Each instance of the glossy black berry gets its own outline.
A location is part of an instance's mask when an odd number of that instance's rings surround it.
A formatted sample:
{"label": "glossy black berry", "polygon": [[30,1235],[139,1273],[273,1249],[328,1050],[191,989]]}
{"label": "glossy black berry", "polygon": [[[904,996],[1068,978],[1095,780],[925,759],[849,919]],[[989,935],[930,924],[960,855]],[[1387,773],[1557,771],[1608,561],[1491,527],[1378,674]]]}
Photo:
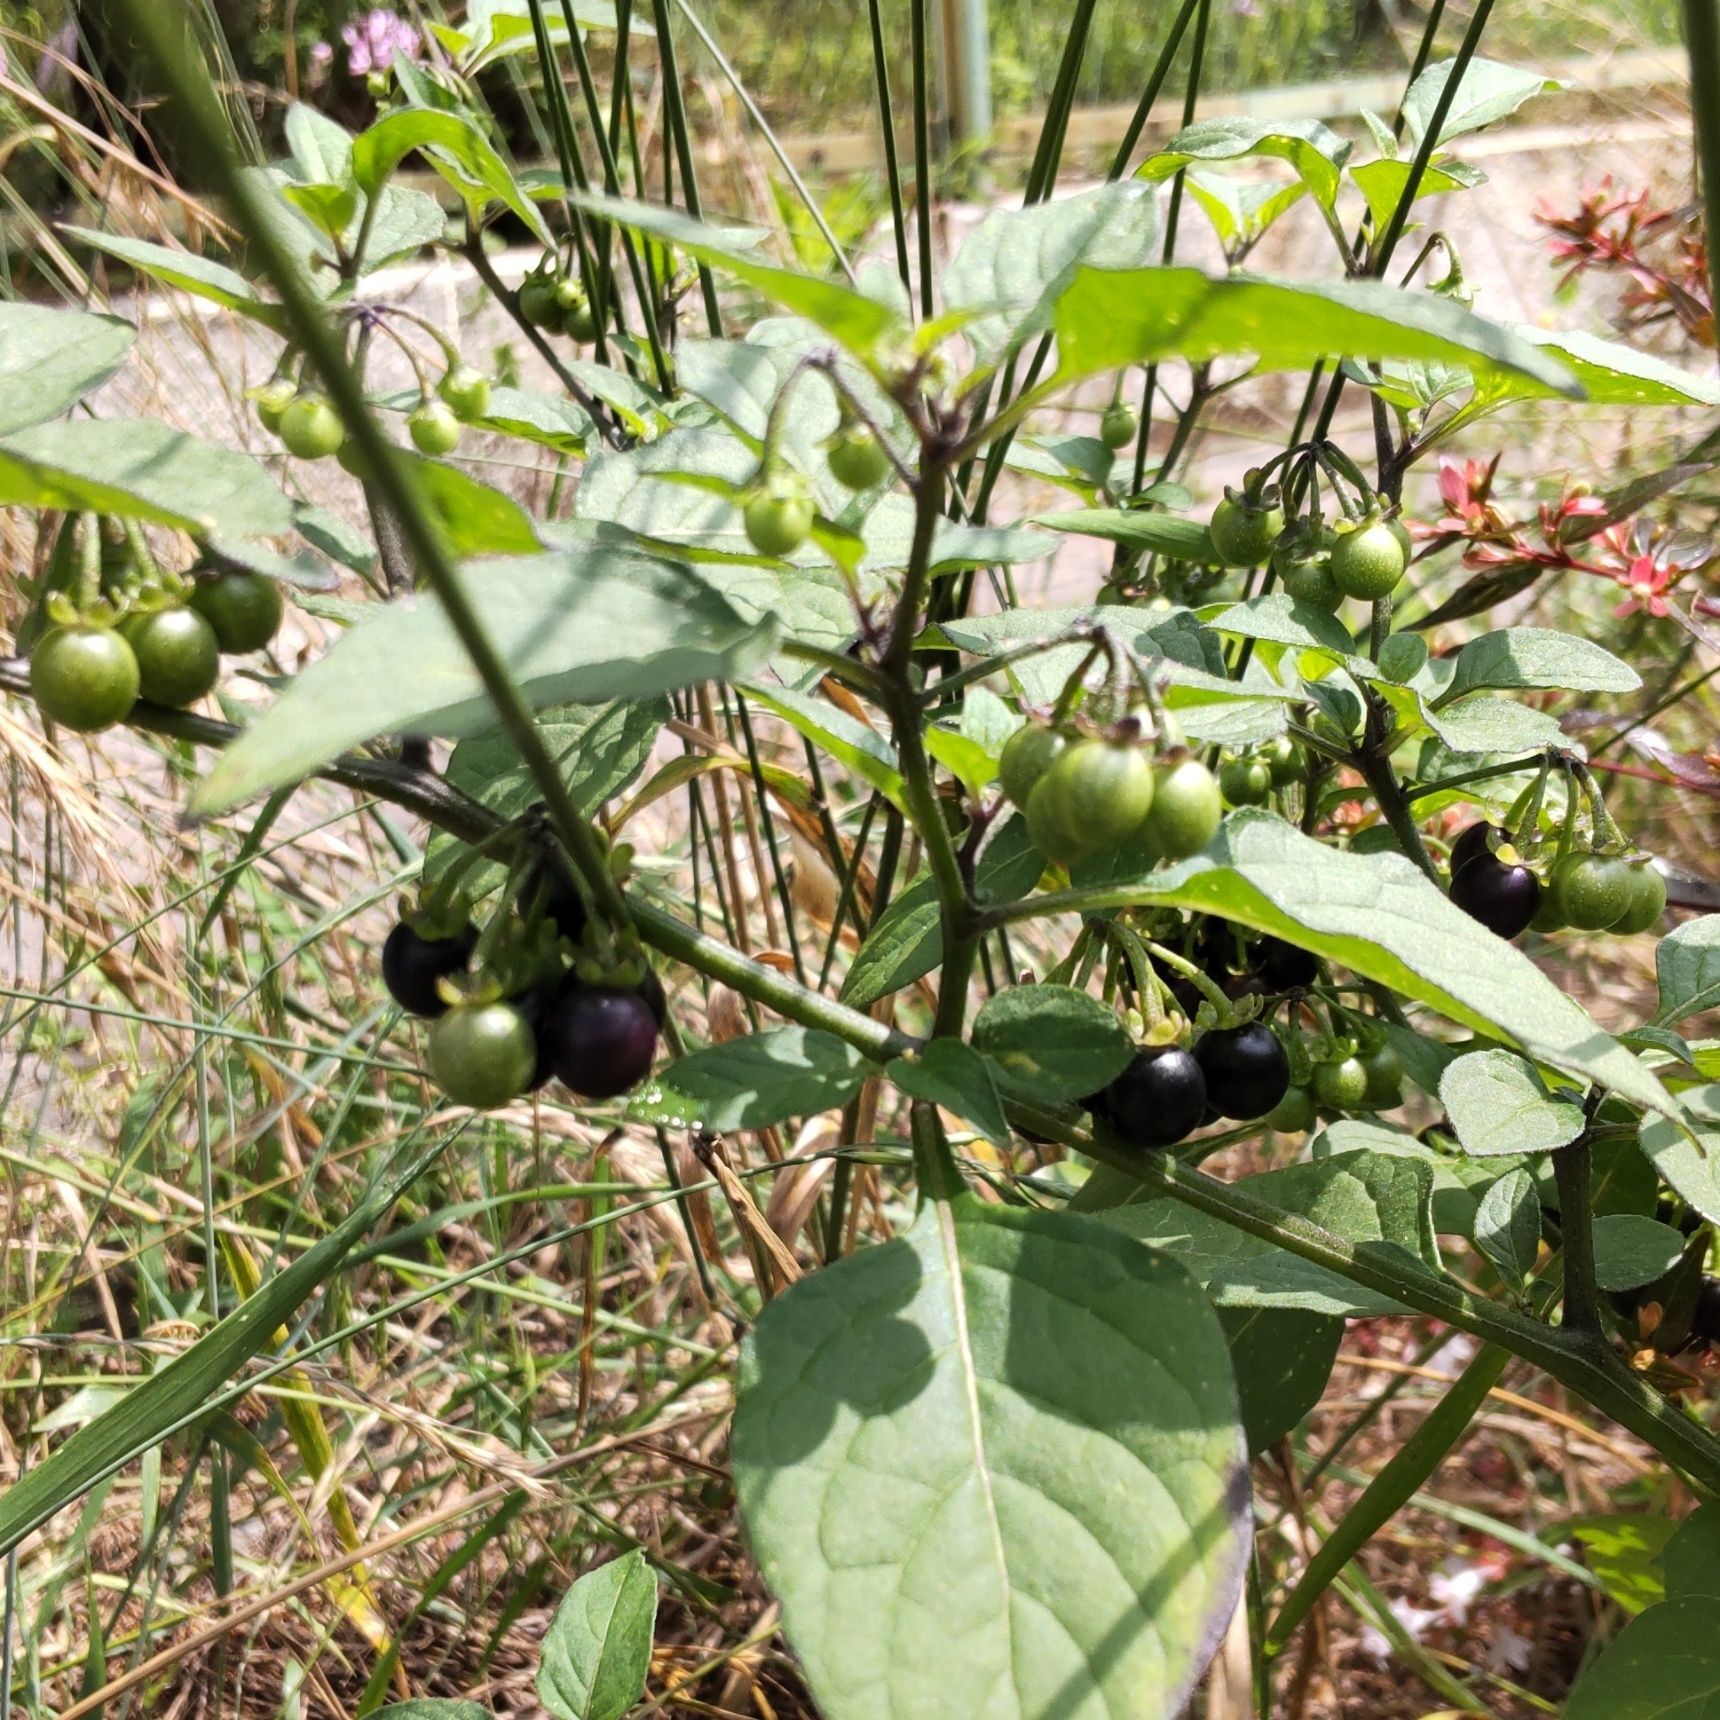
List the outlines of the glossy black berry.
{"label": "glossy black berry", "polygon": [[1472,859],[1452,877],[1451,900],[1467,914],[1504,939],[1514,939],[1530,925],[1541,903],[1542,885],[1534,872],[1527,865],[1506,865],[1489,852]]}
{"label": "glossy black berry", "polygon": [[1189,1051],[1172,1045],[1141,1050],[1105,1090],[1095,1115],[1101,1115],[1121,1141],[1130,1146],[1144,1148],[1168,1147],[1185,1138],[1200,1122],[1206,1106],[1207,1084],[1201,1065]]}
{"label": "glossy black berry", "polygon": [[1449,871],[1454,878],[1471,860],[1491,854],[1490,837],[1502,842],[1508,839],[1508,832],[1502,827],[1483,820],[1466,827],[1452,842],[1449,859]]}
{"label": "glossy black berry", "polygon": [[551,1069],[576,1095],[593,1099],[612,1098],[635,1087],[650,1070],[657,1044],[658,1023],[650,1002],[636,990],[579,986],[563,995],[546,1014],[539,1031],[541,1047]]}
{"label": "glossy black berry", "polygon": [[1289,1061],[1283,1046],[1269,1028],[1258,1022],[1207,1033],[1196,1044],[1193,1052],[1205,1075],[1208,1099],[1221,1116],[1238,1120],[1259,1118],[1272,1110],[1284,1096],[1290,1083]]}
{"label": "glossy black berry", "polygon": [[381,970],[384,984],[395,1001],[407,1012],[427,1019],[441,1016],[448,1008],[436,990],[439,978],[456,976],[467,969],[477,936],[470,926],[452,938],[426,939],[404,920],[394,927],[383,944]]}

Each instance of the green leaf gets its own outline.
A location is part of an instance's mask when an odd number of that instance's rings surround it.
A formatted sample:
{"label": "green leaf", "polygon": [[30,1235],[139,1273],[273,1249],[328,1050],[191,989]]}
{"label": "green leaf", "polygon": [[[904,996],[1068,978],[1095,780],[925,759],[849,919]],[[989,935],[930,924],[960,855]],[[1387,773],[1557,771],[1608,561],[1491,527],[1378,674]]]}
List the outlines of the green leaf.
{"label": "green leaf", "polygon": [[345,128],[306,102],[293,102],[288,108],[283,129],[290,156],[301,182],[338,184],[351,179],[353,138]]}
{"label": "green leaf", "polygon": [[1219,1311],[1238,1391],[1241,1418],[1251,1456],[1265,1452],[1297,1428],[1322,1400],[1346,1327],[1342,1318],[1296,1309],[1227,1307]]}
{"label": "green leaf", "polygon": [[[943,960],[939,905],[934,880],[925,872],[898,893],[866,937],[845,978],[840,999],[854,1008],[865,1008],[931,972]],[[977,881],[980,899],[990,905],[1018,900],[1032,890],[1044,868],[1044,860],[1027,838],[1024,819],[1012,817],[985,848],[978,864]]]}
{"label": "green leaf", "polygon": [[1271,225],[1307,194],[1307,186],[1299,181],[1286,185],[1247,182],[1225,174],[1201,173],[1190,169],[1183,181],[1188,194],[1205,212],[1227,254],[1257,240]]}
{"label": "green leaf", "polygon": [[246,455],[206,442],[152,420],[64,419],[21,430],[0,442],[0,504],[75,511],[89,510],[183,530],[202,539],[273,537],[293,527],[293,508],[262,465]]}
{"label": "green leaf", "polygon": [[998,357],[1051,326],[1051,306],[1080,265],[1109,270],[1140,267],[1158,247],[1157,195],[1150,187],[1113,182],[1053,201],[990,212],[961,244],[944,277],[947,305],[984,312],[965,332],[986,359]]}
{"label": "green leaf", "polygon": [[289,183],[281,187],[281,196],[324,233],[336,240],[346,231],[359,207],[358,191],[349,183],[341,185],[314,183],[307,184]]}
{"label": "green leaf", "polygon": [[401,449],[396,457],[410,465],[417,493],[437,526],[451,558],[458,560],[495,555],[531,556],[543,548],[531,518],[512,497],[480,481],[458,467]]}
{"label": "green leaf", "polygon": [[488,408],[482,416],[471,421],[474,428],[515,437],[567,454],[583,458],[592,435],[592,422],[581,407],[564,397],[500,385],[492,387]]}
{"label": "green leaf", "polygon": [[8,435],[57,417],[108,378],[121,365],[136,339],[136,329],[119,318],[0,299],[0,435]]}
{"label": "green leaf", "polygon": [[1540,628],[1511,628],[1484,634],[1465,645],[1459,653],[1448,698],[1485,688],[1556,689],[1623,693],[1637,690],[1643,684],[1635,671],[1603,647],[1575,635]]}
{"label": "green leaf", "polygon": [[888,1714],[1169,1714],[1178,1713],[1220,1639],[1240,1592],[1249,1529],[1244,1447],[1221,1329],[1196,1288],[1171,1261],[1072,1215],[929,1202],[909,1234],[849,1256],[772,1301],[747,1342],[733,1432],[732,1469],[750,1539],[821,1712],[836,1720]]}
{"label": "green leaf", "polygon": [[1531,1064],[1507,1052],[1490,1048],[1459,1057],[1446,1068],[1438,1092],[1465,1152],[1478,1157],[1531,1154],[1555,1150],[1576,1140],[1584,1128],[1583,1108],[1568,1097],[1553,1097]]}
{"label": "green leaf", "polygon": [[1422,716],[1450,753],[1461,755],[1528,754],[1550,748],[1572,749],[1572,744],[1552,714],[1509,699],[1483,695],[1472,697],[1462,703],[1437,710],[1421,705]]}
{"label": "green leaf", "polygon": [[[1512,333],[1551,354],[1575,376],[1588,402],[1595,405],[1680,406],[1720,404],[1720,383],[1682,370],[1652,355],[1578,331],[1553,331],[1526,325],[1512,325]],[[1537,379],[1500,373],[1485,381],[1478,390],[1479,403],[1488,405],[1504,401],[1545,396],[1551,391]]]}
{"label": "green leaf", "polygon": [[1720,915],[1709,915],[1685,922],[1660,940],[1655,950],[1659,997],[1656,1025],[1669,1026],[1720,1005]]}
{"label": "green leaf", "polygon": [[1261,122],[1238,116],[1199,121],[1178,132],[1163,149],[1152,154],[1137,171],[1137,177],[1151,181],[1167,180],[1192,163],[1268,156],[1288,162],[1317,201],[1328,211],[1335,205],[1342,167],[1354,147],[1316,120]]}
{"label": "green leaf", "polygon": [[1586,1562],[1611,1598],[1633,1616],[1668,1598],[1661,1570],[1661,1557],[1676,1526],[1669,1517],[1638,1512],[1573,1519],[1568,1528],[1583,1549]]}
{"label": "green leaf", "polygon": [[1522,1167],[1508,1171],[1488,1186],[1477,1204],[1472,1239],[1510,1287],[1521,1287],[1536,1263],[1541,1236],[1540,1204],[1534,1180]]}
{"label": "green leaf", "polygon": [[1628,1623],[1611,1645],[1578,1677],[1564,1708],[1564,1720],[1713,1720],[1720,1711],[1720,1598],[1694,1597],[1655,1605]]}
{"label": "green leaf", "polygon": [[461,114],[418,108],[405,108],[384,116],[353,140],[350,168],[358,185],[367,195],[375,195],[405,156],[419,149],[462,194],[471,208],[479,211],[490,201],[499,202],[515,214],[546,249],[554,239],[535,204],[524,194],[507,165],[472,120]]}
{"label": "green leaf", "polygon": [[214,303],[279,331],[283,325],[279,307],[263,299],[247,278],[223,264],[193,253],[95,229],[69,226],[61,230],[91,247],[117,258],[174,288]]}
{"label": "green leaf", "polygon": [[1679,1095],[1685,1110],[1681,1121],[1666,1116],[1645,1117],[1639,1129],[1639,1145],[1660,1176],[1687,1202],[1708,1219],[1720,1224],[1720,1083],[1684,1090]]}
{"label": "green leaf", "polygon": [[904,787],[894,749],[867,724],[825,700],[789,689],[749,683],[744,689],[749,697],[776,713],[813,744],[886,797],[898,810],[904,807]]}
{"label": "green leaf", "polygon": [[973,1047],[959,1040],[947,1037],[931,1039],[919,1052],[892,1060],[884,1073],[905,1095],[937,1104],[965,1120],[994,1145],[1007,1149],[1012,1138],[991,1063]]}
{"label": "green leaf", "polygon": [[[1507,117],[1535,96],[1560,90],[1565,86],[1556,79],[1477,57],[1464,69],[1457,93],[1442,123],[1436,143],[1443,143]],[[1402,112],[1411,152],[1419,149],[1456,65],[1455,59],[1432,63],[1418,76],[1405,96]]]}
{"label": "green leaf", "polygon": [[701,1127],[719,1133],[761,1128],[839,1108],[857,1092],[870,1067],[860,1052],[827,1032],[790,1025],[703,1048],[670,1064],[638,1093],[628,1107],[629,1119],[678,1127]]}
{"label": "green leaf", "polygon": [[369,1195],[334,1229],[285,1266],[195,1342],[128,1390],[122,1401],[76,1431],[0,1493],[0,1556],[8,1552],[65,1506],[194,1419],[207,1400],[253,1358],[269,1348],[298,1309],[332,1279],[343,1260],[395,1201],[434,1164],[452,1136],[418,1156],[400,1177]]}
{"label": "green leaf", "polygon": [[1680,1522],[1664,1548],[1661,1560],[1667,1597],[1673,1600],[1694,1596],[1720,1598],[1720,1505],[1710,1503],[1701,1506]]}
{"label": "green leaf", "polygon": [[[749,625],[687,568],[635,554],[591,549],[470,565],[458,574],[478,619],[524,695],[536,706],[649,698],[706,680],[733,680],[764,660],[775,645],[771,623]],[[192,800],[200,813],[222,810],[282,783],[298,780],[343,750],[386,733],[414,732],[459,737],[485,731],[496,721],[488,697],[456,634],[433,597],[420,595],[376,606],[323,656],[298,674],[279,700],[224,753]]]}
{"label": "green leaf", "polygon": [[989,998],[974,1017],[972,1045],[992,1061],[1005,1088],[1021,1096],[1052,1103],[1077,1100],[1100,1089],[1127,1066],[1134,1053],[1134,1045],[1115,1011],[1088,993],[1064,984],[1012,985]]}
{"label": "green leaf", "polygon": [[[1350,167],[1350,176],[1363,192],[1376,232],[1384,233],[1408,186],[1412,162],[1389,157]],[[1417,184],[1416,199],[1468,189],[1484,182],[1485,176],[1480,170],[1448,158],[1431,162]]]}
{"label": "green leaf", "polygon": [[754,288],[774,303],[814,324],[874,369],[896,352],[906,357],[910,339],[908,326],[900,310],[844,285],[769,264],[757,254],[763,234],[755,230],[724,230],[652,205],[573,192],[568,200],[589,215],[609,220],[684,251]]}
{"label": "green leaf", "polygon": [[1596,1282],[1604,1292],[1621,1292],[1641,1287],[1662,1277],[1680,1261],[1685,1241],[1677,1229],[1651,1218],[1629,1214],[1610,1214],[1594,1219],[1594,1242]]}
{"label": "green leaf", "polygon": [[649,1669],[658,1600],[657,1583],[642,1549],[635,1549],[584,1574],[570,1587],[545,1634],[536,1681],[537,1697],[556,1720],[619,1720],[642,1698]]}
{"label": "green leaf", "polygon": [[1169,904],[1219,915],[1290,940],[1490,1037],[1506,1036],[1537,1063],[1599,1082],[1633,1103],[1674,1116],[1679,1107],[1654,1075],[1521,953],[1463,914],[1410,862],[1398,854],[1339,851],[1304,835],[1270,813],[1250,810],[1232,814],[1204,854],[1136,879],[1078,893],[1082,909]]}
{"label": "green leaf", "polygon": [[[1103,1213],[1104,1222],[1174,1256],[1204,1283],[1215,1307],[1296,1309],[1333,1316],[1368,1316],[1401,1312],[1396,1302],[1171,1198],[1135,1200]],[[1432,1175],[1424,1162],[1357,1150],[1240,1179],[1237,1186],[1282,1211],[1300,1215],[1372,1253],[1383,1253],[1395,1271],[1432,1266],[1438,1259],[1431,1218]]]}
{"label": "green leaf", "polygon": [[1369,281],[1294,284],[1243,275],[1211,277],[1191,267],[1109,271],[1081,268],[1055,306],[1059,368],[1049,389],[1123,366],[1173,358],[1196,361],[1231,355],[1254,355],[1263,370],[1301,369],[1339,358],[1422,359],[1466,364],[1480,379],[1505,371],[1525,373],[1558,394],[1581,392],[1565,367],[1536,345],[1441,298]]}
{"label": "green leaf", "polygon": [[[464,70],[470,76],[508,56],[536,53],[536,43],[527,0],[470,0],[465,10],[465,30],[449,32],[459,43],[451,50],[460,54]],[[556,6],[543,8],[543,20],[555,50],[565,46],[567,38],[564,7],[569,8],[576,25],[583,30],[596,29],[614,31],[618,25],[612,0],[561,0]],[[632,34],[649,38],[655,34],[651,24],[635,16],[631,21]]]}
{"label": "green leaf", "polygon": [[1129,509],[1095,508],[1082,510],[1071,510],[1037,516],[1035,522],[1057,531],[1096,537],[1140,551],[1149,551],[1199,565],[1211,565],[1216,558],[1206,524],[1171,514]]}

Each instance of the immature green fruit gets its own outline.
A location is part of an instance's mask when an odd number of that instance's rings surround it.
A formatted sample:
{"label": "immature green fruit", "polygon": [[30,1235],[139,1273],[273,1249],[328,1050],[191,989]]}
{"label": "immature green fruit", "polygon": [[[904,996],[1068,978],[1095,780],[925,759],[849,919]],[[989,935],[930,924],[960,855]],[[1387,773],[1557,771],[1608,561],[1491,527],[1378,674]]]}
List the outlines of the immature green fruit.
{"label": "immature green fruit", "polygon": [[1380,672],[1390,681],[1400,685],[1407,684],[1425,666],[1429,654],[1425,639],[1418,633],[1404,632],[1391,635],[1382,644],[1377,661]]}
{"label": "immature green fruit", "polygon": [[503,1105],[525,1091],[533,1076],[538,1051],[532,1029],[520,1011],[505,1001],[486,1004],[464,1004],[448,1009],[429,1030],[428,1057],[430,1076],[453,1103],[486,1110]]}
{"label": "immature green fruit", "polygon": [[1035,848],[1050,860],[1072,864],[1092,851],[1092,845],[1085,840],[1081,831],[1071,825],[1063,810],[1062,803],[1048,770],[1029,792],[1024,809],[1028,834]]}
{"label": "immature green fruit", "polygon": [[214,631],[221,652],[237,656],[264,648],[273,638],[284,616],[284,600],[279,586],[265,576],[247,569],[233,569],[198,579],[190,599],[191,607],[204,617]]}
{"label": "immature green fruit", "polygon": [[1627,911],[1611,928],[1618,935],[1633,935],[1650,930],[1658,924],[1664,914],[1667,902],[1666,883],[1652,863],[1642,862],[1631,866],[1632,882],[1632,895]]}
{"label": "immature green fruit", "polygon": [[1345,597],[1330,573],[1331,534],[1324,530],[1316,531],[1310,522],[1296,521],[1284,530],[1276,540],[1271,557],[1272,570],[1286,593],[1296,602],[1334,612]]}
{"label": "immature green fruit", "polygon": [[1262,805],[1269,799],[1273,786],[1271,770],[1268,764],[1256,756],[1231,759],[1222,766],[1217,780],[1224,802],[1233,808]]}
{"label": "immature green fruit", "polygon": [[1108,407],[1102,415],[1100,426],[1100,438],[1106,447],[1114,452],[1120,451],[1134,440],[1138,431],[1138,418],[1133,408],[1118,400]]}
{"label": "immature green fruit", "polygon": [[1414,541],[1412,535],[1399,518],[1393,517],[1385,522],[1398,542],[1403,553],[1406,569],[1414,554]]}
{"label": "immature green fruit", "polygon": [[999,758],[999,779],[1005,796],[1019,808],[1025,808],[1029,795],[1050,765],[1068,743],[1065,735],[1049,725],[1030,722],[1012,734],[1006,742]]}
{"label": "immature green fruit", "polygon": [[1316,1112],[1314,1097],[1308,1088],[1292,1086],[1264,1120],[1271,1129],[1281,1133],[1299,1133],[1307,1131],[1315,1122]]}
{"label": "immature green fruit", "polygon": [[1161,765],[1157,771],[1152,803],[1142,829],[1142,838],[1156,856],[1174,861],[1202,851],[1213,838],[1222,819],[1223,806],[1218,782],[1204,764],[1192,757],[1173,764]]}
{"label": "immature green fruit", "polygon": [[130,646],[118,632],[109,628],[74,626],[53,630],[37,642],[29,657],[30,690],[43,714],[66,727],[83,733],[104,730],[128,715],[139,694],[139,668]]}
{"label": "immature green fruit", "polygon": [[825,452],[832,475],[847,489],[857,492],[869,491],[884,481],[892,470],[889,456],[868,425],[856,422],[844,426],[830,441]]}
{"label": "immature green fruit", "polygon": [[1365,1108],[1372,1110],[1390,1110],[1401,1104],[1403,1071],[1401,1061],[1389,1043],[1383,1043],[1373,1049],[1358,1052],[1358,1060],[1366,1072],[1367,1083],[1362,1102]]}
{"label": "immature green fruit", "polygon": [[1595,853],[1569,854],[1554,867],[1548,884],[1564,922],[1576,930],[1597,931],[1609,929],[1625,916],[1633,901],[1635,886],[1630,867],[1622,858]]}
{"label": "immature green fruit", "polygon": [[1225,565],[1236,568],[1254,568],[1266,560],[1284,526],[1284,517],[1281,508],[1234,501],[1227,495],[1215,507],[1209,523],[1209,534],[1217,557]]}
{"label": "immature green fruit", "polygon": [[468,364],[461,363],[450,368],[439,381],[436,391],[462,422],[469,422],[482,418],[488,410],[491,394],[491,381],[484,372]]}
{"label": "immature green fruit", "polygon": [[1357,525],[1348,530],[1339,528],[1331,554],[1330,568],[1334,581],[1348,596],[1371,601],[1388,596],[1401,580],[1408,562],[1396,533],[1385,520],[1375,520]]}
{"label": "immature green fruit", "polygon": [[1306,779],[1307,766],[1302,751],[1288,735],[1278,735],[1257,749],[1255,756],[1268,766],[1274,788],[1282,788]]}
{"label": "immature green fruit", "polygon": [[1312,1081],[1313,1094],[1319,1105],[1329,1110],[1348,1111],[1363,1106],[1368,1090],[1368,1069],[1358,1057],[1350,1056],[1341,1060],[1318,1063],[1314,1067]]}
{"label": "immature green fruit", "polygon": [[337,453],[346,439],[345,427],[333,406],[324,395],[313,393],[300,393],[282,412],[278,433],[284,445],[296,457],[307,460],[321,459]]}
{"label": "immature green fruit", "polygon": [[1053,799],[1061,825],[1087,850],[1107,849],[1127,840],[1140,829],[1152,806],[1155,791],[1154,772],[1146,754],[1136,744],[1087,739],[1072,743],[1052,761],[1038,787]]}
{"label": "immature green fruit", "polygon": [[787,557],[808,539],[815,517],[813,499],[803,479],[787,469],[779,469],[768,476],[745,504],[744,520],[747,537],[758,552],[771,557]]}
{"label": "immature green fruit", "polygon": [[518,293],[518,309],[521,319],[529,325],[540,328],[560,328],[564,310],[558,301],[555,281],[543,276],[531,276],[524,281]]}
{"label": "immature green fruit", "polygon": [[290,379],[276,378],[257,389],[253,398],[257,417],[262,426],[271,433],[278,434],[283,414],[297,396],[297,387]]}
{"label": "immature green fruit", "polygon": [[439,399],[422,402],[409,416],[407,423],[411,439],[420,452],[432,456],[447,455],[458,445],[461,435],[460,421],[452,408]]}
{"label": "immature green fruit", "polygon": [[141,697],[169,707],[183,707],[202,697],[213,687],[219,675],[219,644],[214,628],[200,613],[189,607],[177,606],[140,614],[125,621],[123,631],[135,657],[139,673]]}
{"label": "immature green fruit", "polygon": [[590,343],[596,337],[596,320],[588,298],[580,282],[571,278],[565,278],[556,285],[555,295],[560,314],[560,328],[564,334],[580,343]]}

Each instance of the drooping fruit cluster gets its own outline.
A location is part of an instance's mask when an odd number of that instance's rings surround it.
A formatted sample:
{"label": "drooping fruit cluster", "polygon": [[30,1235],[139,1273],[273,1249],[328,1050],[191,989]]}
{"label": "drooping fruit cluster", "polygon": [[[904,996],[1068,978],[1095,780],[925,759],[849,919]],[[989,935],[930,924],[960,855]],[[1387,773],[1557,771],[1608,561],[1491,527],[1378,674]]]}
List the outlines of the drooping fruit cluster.
{"label": "drooping fruit cluster", "polygon": [[1155,760],[1127,723],[1110,737],[1083,734],[1058,726],[1031,721],[1009,738],[999,759],[999,778],[1005,796],[1025,813],[1030,837],[1047,858],[1066,863],[1127,843],[1140,843],[1152,858],[1178,859],[1201,851],[1216,833],[1222,814],[1218,785],[1206,767],[1180,747]]}
{"label": "drooping fruit cluster", "polygon": [[581,344],[592,342],[597,334],[596,318],[585,290],[577,277],[565,272],[560,257],[547,251],[520,286],[517,302],[520,316],[527,323],[546,332],[558,332]]}
{"label": "drooping fruit cluster", "polygon": [[1565,929],[1634,935],[1654,928],[1664,912],[1667,898],[1665,882],[1647,855],[1627,855],[1615,845],[1604,845],[1525,858],[1505,827],[1486,822],[1469,825],[1452,844],[1449,862],[1450,898],[1456,906],[1500,936],[1511,940],[1530,928],[1546,933]]}
{"label": "drooping fruit cluster", "polygon": [[51,594],[46,605],[47,627],[29,651],[30,689],[43,714],[78,732],[97,732],[125,720],[139,699],[178,709],[198,701],[216,685],[222,655],[243,655],[263,648],[273,639],[285,611],[279,586],[248,568],[199,569],[182,576],[121,560],[102,572],[99,590],[74,603],[62,593]]}
{"label": "drooping fruit cluster", "polygon": [[556,1078],[582,1099],[608,1099],[630,1091],[649,1073],[666,1010],[665,994],[632,937],[598,936],[577,890],[553,877],[540,877],[526,900],[500,909],[481,934],[466,918],[457,893],[433,892],[424,910],[395,924],[382,949],[381,970],[385,987],[404,1011],[429,1021],[428,1064],[431,1077],[453,1103],[492,1110]]}

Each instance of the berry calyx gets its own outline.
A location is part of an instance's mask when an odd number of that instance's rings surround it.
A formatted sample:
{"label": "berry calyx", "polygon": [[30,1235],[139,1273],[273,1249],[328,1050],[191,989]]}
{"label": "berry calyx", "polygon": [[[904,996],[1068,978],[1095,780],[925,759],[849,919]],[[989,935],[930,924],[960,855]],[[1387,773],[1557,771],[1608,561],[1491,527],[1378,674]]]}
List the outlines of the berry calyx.
{"label": "berry calyx", "polygon": [[637,989],[577,985],[561,997],[545,1014],[540,1028],[544,1055],[549,1067],[575,1094],[592,1100],[614,1097],[633,1089],[649,1072],[655,1053],[659,1023],[651,1001]]}
{"label": "berry calyx", "polygon": [[431,1027],[428,1044],[428,1061],[431,1077],[452,1102],[482,1110],[502,1106],[526,1091],[533,1077],[537,1060],[537,1049],[530,1023],[514,1004],[501,1002],[465,1003],[448,1009]]}
{"label": "berry calyx", "polygon": [[744,523],[747,536],[753,547],[761,554],[775,558],[788,556],[801,547],[810,534],[815,517],[813,498],[804,480],[787,468],[778,468],[767,475],[744,505]]}
{"label": "berry calyx", "polygon": [[1114,454],[1127,446],[1136,438],[1139,423],[1137,415],[1131,407],[1120,401],[1116,401],[1105,410],[1100,420],[1100,439]]}
{"label": "berry calyx", "polygon": [[1381,518],[1348,526],[1340,523],[1330,556],[1330,571],[1335,582],[1347,596],[1371,601],[1390,595],[1402,578],[1408,563],[1405,551],[1390,524]]}
{"label": "berry calyx", "polygon": [[137,661],[127,641],[113,628],[72,626],[55,629],[37,642],[29,657],[30,691],[44,715],[67,728],[86,733],[100,731],[126,718],[139,695],[140,677]]}
{"label": "berry calyx", "polygon": [[1126,1068],[1105,1088],[1096,1109],[1122,1144],[1138,1148],[1163,1148],[1181,1141],[1198,1126],[1207,1104],[1206,1077],[1200,1064],[1189,1051],[1174,1045],[1140,1049]]}
{"label": "berry calyx", "polygon": [[888,454],[868,425],[855,421],[843,426],[826,446],[826,455],[831,473],[847,489],[857,492],[869,491],[884,481],[890,474],[891,462]]}
{"label": "berry calyx", "polygon": [[394,925],[383,945],[380,962],[382,980],[390,995],[402,1009],[415,1016],[434,1020],[449,1008],[438,992],[436,981],[466,973],[476,941],[476,931],[469,925],[450,937],[431,938],[421,935],[410,922],[403,920]]}
{"label": "berry calyx", "polygon": [[264,648],[274,637],[284,616],[284,598],[276,582],[249,569],[231,569],[198,578],[188,602],[203,617],[214,631],[220,650],[227,655],[241,655]]}
{"label": "berry calyx", "polygon": [[315,393],[301,393],[283,410],[278,429],[280,439],[292,455],[305,460],[318,460],[337,453],[346,440],[345,428],[333,405],[325,396]]}
{"label": "berry calyx", "polygon": [[219,643],[213,626],[192,607],[176,606],[137,615],[124,623],[123,631],[138,665],[141,697],[155,703],[173,707],[183,707],[202,697],[214,686],[219,674]]}
{"label": "berry calyx", "polygon": [[1255,1022],[1228,1029],[1217,1029],[1206,1034],[1195,1044],[1194,1053],[1206,1077],[1208,1101],[1220,1116],[1238,1120],[1249,1120],[1265,1116],[1282,1100],[1290,1084],[1289,1058],[1278,1038],[1263,1023]]}
{"label": "berry calyx", "polygon": [[276,378],[256,389],[252,396],[257,417],[261,425],[270,433],[278,434],[283,414],[298,395],[297,385],[287,378]]}
{"label": "berry calyx", "polygon": [[450,368],[439,381],[436,392],[463,423],[484,417],[488,409],[491,396],[491,381],[485,373],[472,365],[461,363]]}

